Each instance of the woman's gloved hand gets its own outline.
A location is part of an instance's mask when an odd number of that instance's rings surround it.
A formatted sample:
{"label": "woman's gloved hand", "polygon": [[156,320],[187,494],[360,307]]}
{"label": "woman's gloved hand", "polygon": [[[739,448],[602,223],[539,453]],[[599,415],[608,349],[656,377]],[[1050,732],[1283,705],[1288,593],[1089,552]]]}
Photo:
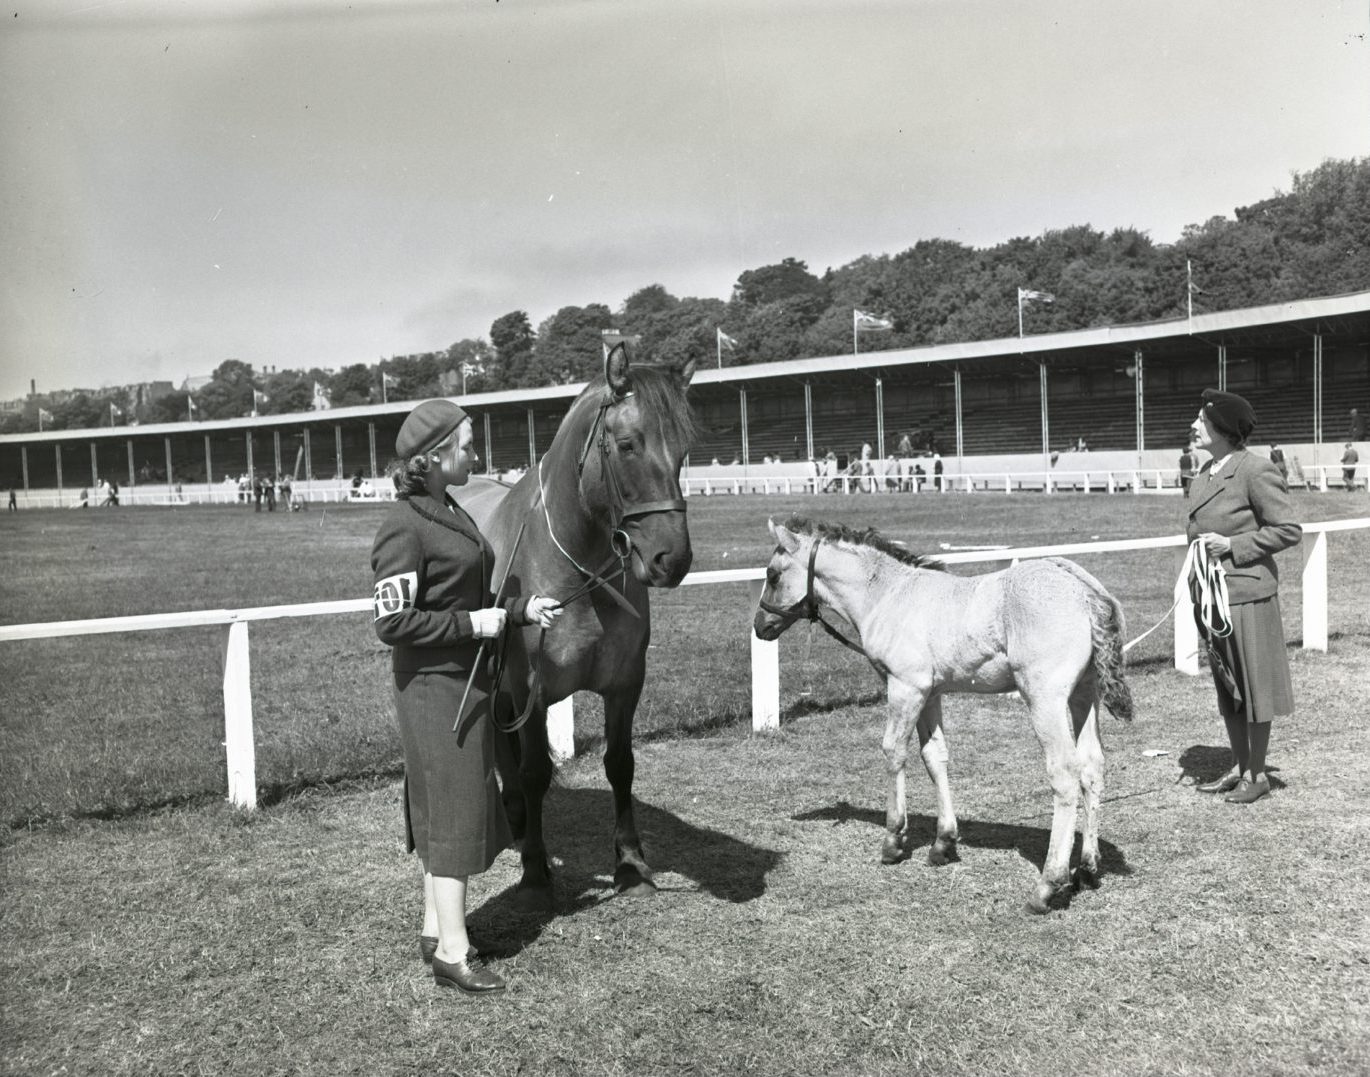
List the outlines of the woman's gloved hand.
{"label": "woman's gloved hand", "polygon": [[470,612],[474,638],[489,639],[499,637],[504,630],[507,614],[503,608],[486,608]]}
{"label": "woman's gloved hand", "polygon": [[528,601],[525,615],[529,625],[536,625],[544,629],[550,628],[563,611],[555,599],[543,596],[533,595]]}

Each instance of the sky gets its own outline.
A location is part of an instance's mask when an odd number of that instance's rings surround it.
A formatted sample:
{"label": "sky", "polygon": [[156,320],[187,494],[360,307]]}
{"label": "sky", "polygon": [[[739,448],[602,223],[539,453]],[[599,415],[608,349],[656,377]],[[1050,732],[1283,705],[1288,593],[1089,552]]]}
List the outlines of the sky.
{"label": "sky", "polygon": [[794,256],[818,273],[865,255],[896,254],[922,239],[945,238],[980,247],[1073,224],[1138,228],[1169,244],[1191,225],[1270,196],[1325,160],[1370,156],[1370,5],[1364,0],[724,0],[450,0],[446,3],[176,0],[13,0],[0,35],[0,401],[59,388],[93,388],[207,374],[228,357],[262,368],[332,367],[445,348],[519,309],[536,325],[564,306],[603,303],[616,310],[636,289],[659,283],[674,295],[727,298],[740,272]]}

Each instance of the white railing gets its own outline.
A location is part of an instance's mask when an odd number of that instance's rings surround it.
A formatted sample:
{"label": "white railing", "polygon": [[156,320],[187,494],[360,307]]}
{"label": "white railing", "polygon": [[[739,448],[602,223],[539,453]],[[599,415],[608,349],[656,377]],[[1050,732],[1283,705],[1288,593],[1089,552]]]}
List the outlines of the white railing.
{"label": "white railing", "polygon": [[[214,625],[229,625],[223,687],[228,800],[250,810],[257,802],[248,625],[251,621],[364,612],[372,610],[371,598],[229,610],[211,610],[0,626],[0,642]],[[1028,558],[1175,548],[1174,664],[1178,671],[1195,676],[1199,673],[1197,631],[1190,610],[1187,587],[1178,572],[1187,544],[1183,535],[1154,538],[1066,544],[986,551],[949,552],[938,556],[946,563],[1014,562]],[[1370,528],[1370,518],[1303,524],[1302,563],[1302,647],[1326,652],[1328,646],[1327,533]],[[752,729],[762,731],[779,728],[779,641],[762,641],[751,632]],[[756,608],[764,583],[765,567],[690,573],[681,585],[750,584],[749,615]],[[548,708],[549,743],[555,756],[567,759],[574,751],[572,702],[570,698]]]}
{"label": "white railing", "polygon": [[[847,473],[815,476],[745,475],[691,476],[680,481],[686,495],[705,496],[754,494],[873,493],[915,493],[1034,492],[1171,493],[1181,493],[1180,473],[1174,468],[1099,468],[1088,470],[1021,470],[1001,472],[945,473],[939,478],[931,473],[920,475],[890,471],[863,475]],[[1327,490],[1343,486],[1341,465],[1303,465],[1304,480],[1290,483],[1294,488]]]}

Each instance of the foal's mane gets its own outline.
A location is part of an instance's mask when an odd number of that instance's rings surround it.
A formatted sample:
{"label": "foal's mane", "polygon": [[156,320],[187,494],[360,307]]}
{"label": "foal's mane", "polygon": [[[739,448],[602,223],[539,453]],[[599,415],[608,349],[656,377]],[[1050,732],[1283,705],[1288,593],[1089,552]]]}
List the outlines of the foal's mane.
{"label": "foal's mane", "polygon": [[[672,368],[634,363],[630,370],[631,390],[645,419],[656,419],[660,424],[663,435],[669,443],[688,452],[697,437],[698,427],[683,381]],[[605,377],[601,374],[589,382],[574,406],[597,406],[607,391]],[[593,401],[594,405],[586,405],[585,401]]]}
{"label": "foal's mane", "polygon": [[831,541],[847,543],[871,548],[901,563],[912,567],[946,572],[945,565],[935,557],[915,553],[887,538],[875,528],[855,529],[843,525],[814,520],[798,515],[792,515],[785,523],[785,527],[793,532]]}

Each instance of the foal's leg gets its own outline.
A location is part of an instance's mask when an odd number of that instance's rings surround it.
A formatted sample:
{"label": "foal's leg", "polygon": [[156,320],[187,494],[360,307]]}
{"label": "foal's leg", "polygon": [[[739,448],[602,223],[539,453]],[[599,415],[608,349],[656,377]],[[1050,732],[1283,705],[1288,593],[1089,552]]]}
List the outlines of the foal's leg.
{"label": "foal's leg", "polygon": [[887,721],[882,745],[890,783],[887,797],[886,834],[882,842],[881,859],[886,864],[896,863],[906,857],[907,821],[906,786],[906,764],[912,734],[927,693],[890,676],[887,680]]}
{"label": "foal's leg", "polygon": [[936,789],[938,805],[937,836],[928,853],[929,863],[938,867],[956,858],[956,843],[959,839],[959,831],[950,792],[947,769],[949,755],[942,727],[941,695],[930,697],[923,706],[917,722],[917,729],[922,757],[928,774]]}
{"label": "foal's leg", "polygon": [[604,694],[605,728],[606,745],[604,759],[604,769],[613,791],[615,815],[615,860],[614,883],[618,893],[636,896],[650,896],[656,893],[653,871],[647,863],[635,822],[632,793],[635,765],[631,739],[633,719],[642,688],[642,679],[638,678],[635,683],[615,692]]}
{"label": "foal's leg", "polygon": [[1099,733],[1097,690],[1092,678],[1084,678],[1070,697],[1070,708],[1080,772],[1080,786],[1083,797],[1082,851],[1077,879],[1091,888],[1098,888],[1100,879],[1099,858],[1099,832],[1101,801],[1104,785],[1104,759]]}
{"label": "foal's leg", "polygon": [[1081,784],[1080,763],[1069,718],[1068,690],[1052,686],[1040,690],[1035,687],[1031,690],[1024,688],[1024,695],[1028,700],[1032,725],[1043,748],[1048,775],[1054,793],[1053,816],[1049,846],[1041,877],[1028,904],[1031,911],[1041,913],[1053,906],[1067,904],[1069,892],[1069,862],[1074,843],[1075,823]]}

